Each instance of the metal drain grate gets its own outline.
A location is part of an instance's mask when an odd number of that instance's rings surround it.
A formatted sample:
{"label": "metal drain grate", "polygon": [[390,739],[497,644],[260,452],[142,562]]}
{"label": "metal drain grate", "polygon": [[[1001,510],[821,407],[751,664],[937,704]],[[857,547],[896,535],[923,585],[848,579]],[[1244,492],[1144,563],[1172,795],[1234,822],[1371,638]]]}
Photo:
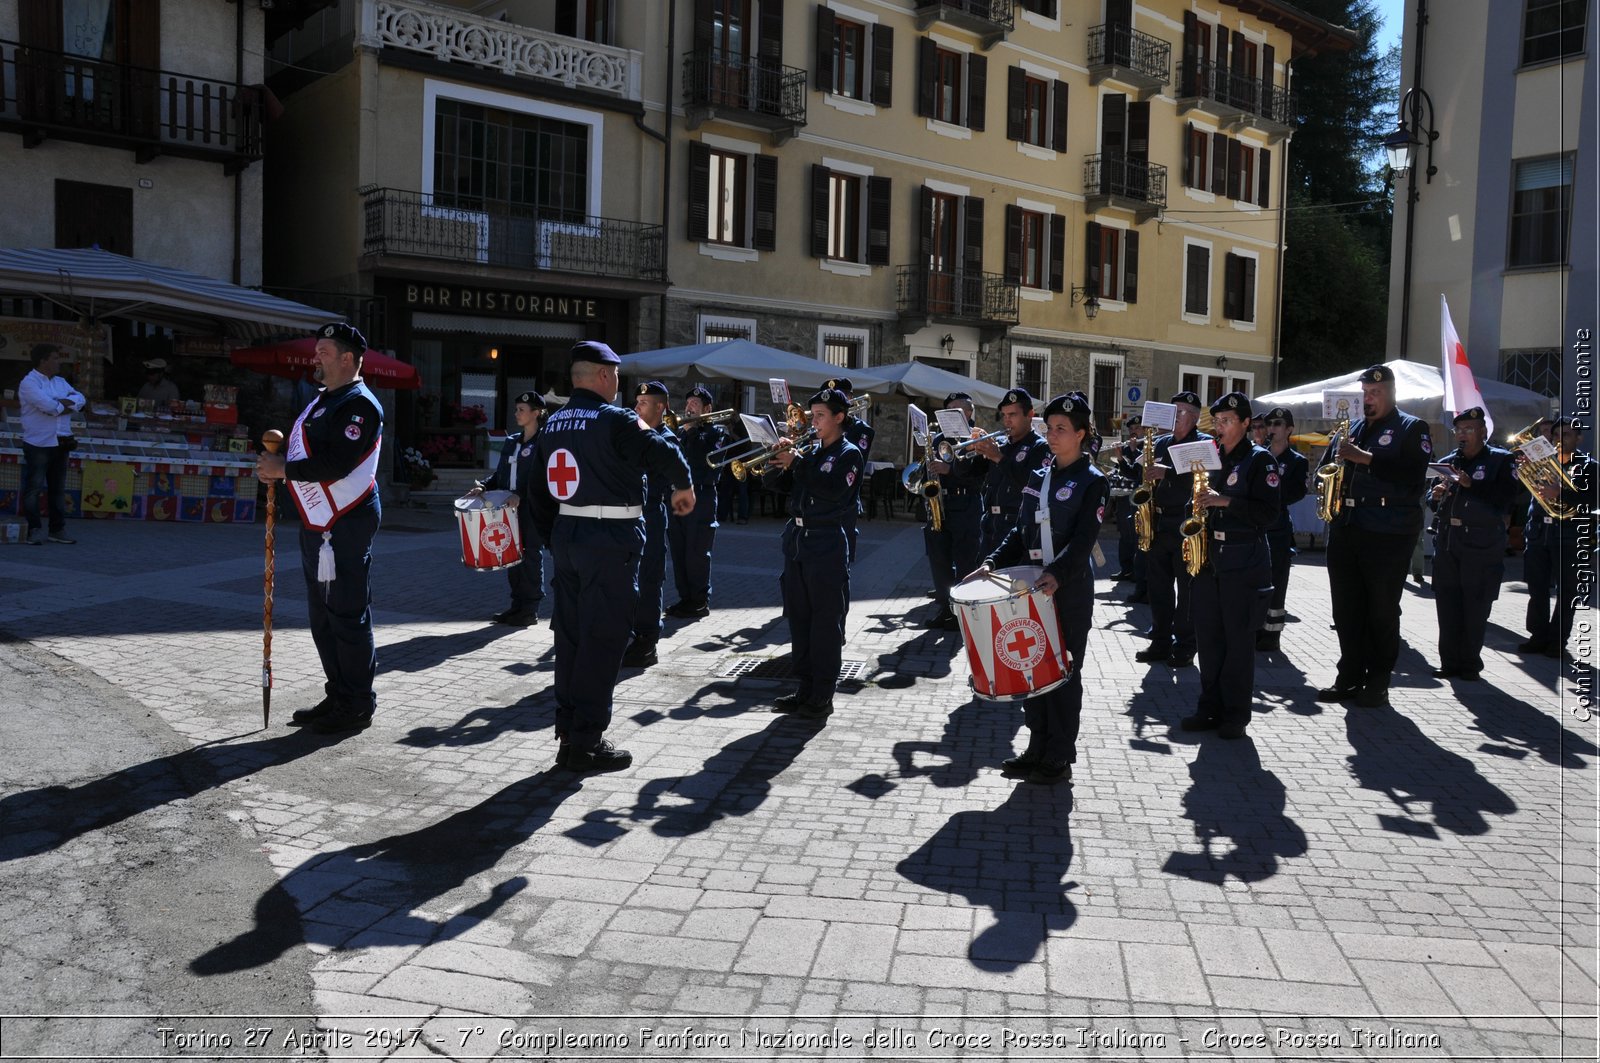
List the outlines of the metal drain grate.
{"label": "metal drain grate", "polygon": [[[788,679],[793,677],[793,657],[762,658],[745,655],[735,657],[718,672],[718,678]],[[842,660],[838,678],[839,682],[862,682],[867,671],[867,662],[856,660]]]}

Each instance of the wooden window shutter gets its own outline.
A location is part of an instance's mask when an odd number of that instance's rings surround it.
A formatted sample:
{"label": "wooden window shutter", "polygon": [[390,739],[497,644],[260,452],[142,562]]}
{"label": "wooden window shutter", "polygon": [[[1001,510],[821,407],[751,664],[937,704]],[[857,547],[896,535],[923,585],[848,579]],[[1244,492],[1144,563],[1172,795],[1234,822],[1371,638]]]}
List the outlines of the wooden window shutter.
{"label": "wooden window shutter", "polygon": [[918,244],[919,261],[924,267],[931,265],[934,253],[933,232],[933,192],[924,184],[919,189],[919,227]]}
{"label": "wooden window shutter", "polygon": [[1240,199],[1242,192],[1242,143],[1236,140],[1228,139],[1228,147],[1226,184],[1226,193],[1229,198],[1236,200]]}
{"label": "wooden window shutter", "polygon": [[1182,131],[1183,143],[1180,156],[1183,160],[1183,181],[1185,187],[1195,187],[1196,164],[1194,126],[1192,122],[1186,122]]}
{"label": "wooden window shutter", "polygon": [[1228,154],[1231,141],[1221,133],[1212,133],[1211,138],[1211,176],[1210,189],[1214,194],[1223,195],[1227,192]]}
{"label": "wooden window shutter", "polygon": [[968,276],[973,277],[983,272],[984,200],[980,197],[970,197],[965,197],[964,222],[963,267]]}
{"label": "wooden window shutter", "polygon": [[938,61],[937,46],[931,38],[919,38],[918,46],[919,62],[917,115],[927,117],[934,117],[936,113],[936,82]]}
{"label": "wooden window shutter", "polygon": [[160,133],[159,71],[162,67],[160,30],[161,12],[159,4],[129,4],[127,9],[129,13],[127,40],[129,65],[135,69],[130,76],[130,85],[132,129],[137,136],[154,137]]}
{"label": "wooden window shutter", "polygon": [[892,193],[891,178],[874,176],[867,178],[867,236],[866,261],[868,265],[888,265],[890,260],[890,233],[892,213]]}
{"label": "wooden window shutter", "polygon": [[987,60],[984,56],[972,54],[967,56],[968,105],[966,119],[966,126],[975,131],[983,131],[985,127],[986,89],[986,74]]}
{"label": "wooden window shutter", "polygon": [[687,238],[693,241],[703,241],[708,238],[709,222],[708,200],[709,196],[709,170],[710,150],[703,142],[690,141],[688,154],[689,168],[687,187],[688,202],[687,207]]}
{"label": "wooden window shutter", "polygon": [[1017,205],[1007,204],[1005,208],[1005,238],[1003,274],[1006,280],[1014,282],[1020,280],[1021,269],[1022,211]]}
{"label": "wooden window shutter", "polygon": [[1052,148],[1058,152],[1065,152],[1067,148],[1068,114],[1068,84],[1064,81],[1058,80],[1053,83],[1053,115]]}
{"label": "wooden window shutter", "polygon": [[754,176],[754,218],[752,248],[761,251],[771,251],[775,249],[776,216],[778,207],[777,190],[778,162],[776,156],[766,155],[752,156]]}
{"label": "wooden window shutter", "polygon": [[[1100,150],[1103,155],[1122,155],[1126,153],[1127,97],[1123,94],[1105,94],[1101,99],[1102,116]],[[1108,168],[1103,161],[1102,168],[1103,180]]]}
{"label": "wooden window shutter", "polygon": [[871,98],[874,105],[888,108],[892,102],[893,58],[893,28],[882,23],[872,26],[872,79]]}
{"label": "wooden window shutter", "polygon": [[557,0],[555,15],[555,32],[565,36],[577,36],[577,6],[578,0]]}
{"label": "wooden window shutter", "polygon": [[1150,104],[1146,101],[1130,103],[1127,108],[1127,154],[1130,159],[1136,159],[1142,162],[1148,162],[1149,145]]}
{"label": "wooden window shutter", "polygon": [[833,10],[822,4],[818,4],[815,12],[816,18],[816,42],[815,87],[819,92],[831,93],[834,89],[835,16]]}
{"label": "wooden window shutter", "polygon": [[1049,275],[1049,286],[1053,292],[1064,292],[1064,284],[1065,217],[1058,214],[1050,216],[1049,223],[1050,260]]}
{"label": "wooden window shutter", "polygon": [[1255,293],[1256,262],[1253,258],[1240,257],[1241,275],[1239,289],[1239,320],[1253,322],[1255,318],[1254,309]]}
{"label": "wooden window shutter", "polygon": [[827,258],[831,219],[829,215],[829,168],[820,164],[813,164],[811,168],[811,215],[810,254],[814,257]]}
{"label": "wooden window shutter", "polygon": [[693,51],[698,56],[708,57],[714,48],[715,40],[714,17],[712,0],[694,0],[693,27]]}
{"label": "wooden window shutter", "polygon": [[775,69],[782,64],[783,34],[783,0],[761,0],[758,17],[758,56],[763,68],[769,70]]}
{"label": "wooden window shutter", "polygon": [[1229,253],[1225,257],[1224,281],[1225,285],[1223,313],[1225,317],[1231,320],[1239,319],[1241,269],[1239,264],[1243,261],[1239,256]]}
{"label": "wooden window shutter", "polygon": [[1269,206],[1270,169],[1271,155],[1270,150],[1264,147],[1259,150],[1259,161],[1257,191],[1257,202],[1260,207],[1265,208]]}
{"label": "wooden window shutter", "polygon": [[1183,15],[1183,37],[1179,95],[1186,97],[1197,95],[1199,51],[1199,36],[1201,31],[1197,16],[1192,10],[1184,10]]}
{"label": "wooden window shutter", "polygon": [[1123,262],[1124,266],[1123,285],[1123,300],[1129,304],[1137,302],[1139,246],[1139,232],[1132,230],[1128,230],[1123,232]]}
{"label": "wooden window shutter", "polygon": [[1085,224],[1085,272],[1090,293],[1097,295],[1100,290],[1101,276],[1101,227],[1099,223],[1089,222]]}
{"label": "wooden window shutter", "polygon": [[1263,44],[1261,52],[1262,58],[1261,83],[1262,87],[1261,98],[1264,113],[1271,117],[1278,117],[1270,111],[1271,90],[1274,84],[1275,50],[1271,44]]}
{"label": "wooden window shutter", "polygon": [[1025,137],[1026,72],[1020,67],[1014,66],[1007,69],[1007,89],[1006,134],[1007,140],[1022,141]]}
{"label": "wooden window shutter", "polygon": [[1217,73],[1215,84],[1217,89],[1214,95],[1226,99],[1230,94],[1226,89],[1226,80],[1222,74],[1231,69],[1229,49],[1230,35],[1227,28],[1219,24],[1216,28],[1214,62],[1214,67]]}

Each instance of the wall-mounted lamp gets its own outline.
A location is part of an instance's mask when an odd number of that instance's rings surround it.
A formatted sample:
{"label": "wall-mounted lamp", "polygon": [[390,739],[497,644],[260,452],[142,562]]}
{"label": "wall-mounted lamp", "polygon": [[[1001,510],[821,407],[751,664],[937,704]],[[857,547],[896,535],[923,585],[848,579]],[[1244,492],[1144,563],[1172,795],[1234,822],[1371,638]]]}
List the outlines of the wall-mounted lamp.
{"label": "wall-mounted lamp", "polygon": [[492,347],[489,352],[489,358],[492,360],[497,360],[500,352],[497,347]]}
{"label": "wall-mounted lamp", "polygon": [[952,355],[954,348],[954,340],[953,335],[947,333],[940,339],[940,344],[946,356]]}
{"label": "wall-mounted lamp", "polygon": [[1221,355],[1216,358],[1215,363],[1219,370],[1226,371],[1228,363],[1228,359],[1226,355]]}
{"label": "wall-mounted lamp", "polygon": [[[1415,165],[1417,148],[1427,147],[1427,166],[1424,172],[1428,184],[1437,171],[1432,158],[1433,143],[1440,137],[1434,126],[1434,111],[1431,98],[1425,90],[1413,87],[1405,93],[1397,113],[1397,130],[1382,141],[1390,166],[1397,177],[1404,177]],[[1425,126],[1422,112],[1425,104],[1427,113]]]}
{"label": "wall-mounted lamp", "polygon": [[1100,306],[1097,296],[1086,286],[1071,288],[1071,304],[1075,306],[1082,301],[1085,317],[1092,322],[1097,316]]}

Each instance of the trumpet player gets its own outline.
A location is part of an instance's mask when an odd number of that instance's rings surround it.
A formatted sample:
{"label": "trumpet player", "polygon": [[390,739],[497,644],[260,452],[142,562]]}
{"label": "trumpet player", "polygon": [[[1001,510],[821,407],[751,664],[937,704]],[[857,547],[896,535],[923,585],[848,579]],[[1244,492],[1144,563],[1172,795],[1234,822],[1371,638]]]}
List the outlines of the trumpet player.
{"label": "trumpet player", "polygon": [[[712,468],[707,460],[710,453],[728,442],[728,434],[719,424],[700,421],[679,434],[679,447],[691,470],[696,501],[694,509],[684,516],[673,514],[669,519],[668,534],[678,601],[665,610],[667,616],[682,619],[696,619],[709,615],[709,600],[712,589],[711,559],[717,522],[716,486],[720,471]],[[685,417],[700,417],[712,411],[713,398],[706,386],[695,385],[684,399]]]}
{"label": "trumpet player", "polygon": [[1023,490],[1032,474],[1050,460],[1050,451],[1045,441],[1032,427],[1034,400],[1027,390],[1019,387],[1006,391],[997,409],[1006,438],[1002,443],[984,438],[970,448],[993,464],[987,473],[983,489],[983,532],[980,554],[991,554],[1014,524],[1021,507]]}
{"label": "trumpet player", "polygon": [[789,518],[782,535],[783,568],[780,581],[784,612],[791,631],[793,670],[799,684],[798,691],[776,698],[773,710],[821,721],[830,715],[840,664],[849,592],[850,565],[846,523],[856,508],[865,463],[859,450],[842,434],[849,401],[840,390],[824,388],[812,396],[809,403],[817,441],[799,448],[785,438],[768,464],[779,472],[779,490],[787,490]]}
{"label": "trumpet player", "polygon": [[1427,423],[1396,408],[1394,372],[1380,363],[1361,373],[1363,418],[1352,421],[1349,432],[1330,459],[1345,463],[1339,510],[1330,523],[1326,556],[1333,618],[1341,650],[1333,685],[1318,691],[1316,699],[1323,702],[1355,701],[1359,707],[1376,708],[1387,704],[1389,682],[1399,655],[1400,600],[1413,548],[1423,525],[1422,502],[1432,449]]}
{"label": "trumpet player", "polygon": [[1556,603],[1529,641],[1518,647],[1524,652],[1540,652],[1560,659],[1573,626],[1576,611],[1589,605],[1588,588],[1593,578],[1594,512],[1598,471],[1596,459],[1578,449],[1582,432],[1571,418],[1563,417],[1555,421],[1555,440],[1560,464],[1572,486],[1561,483],[1543,484],[1537,489],[1544,502],[1570,514],[1558,517],[1543,513],[1544,531],[1554,566]]}
{"label": "trumpet player", "polygon": [[[931,435],[925,461],[925,476],[938,479],[941,487],[939,498],[943,511],[941,528],[934,529],[931,517],[924,530],[926,551],[938,600],[938,611],[927,627],[955,631],[958,623],[949,603],[949,590],[959,576],[977,568],[982,531],[982,508],[980,492],[988,463],[980,456],[963,451],[947,462],[933,456],[945,436],[936,432]],[[975,413],[973,399],[963,391],[949,394],[943,404],[945,410],[961,410],[970,425]]]}
{"label": "trumpet player", "polygon": [[1278,466],[1280,493],[1280,513],[1266,535],[1272,559],[1273,594],[1262,630],[1256,636],[1257,651],[1273,652],[1278,650],[1286,616],[1286,593],[1294,553],[1294,530],[1290,513],[1291,507],[1307,495],[1310,471],[1308,459],[1291,445],[1290,438],[1294,425],[1293,411],[1281,406],[1269,411],[1263,419],[1267,440],[1265,444]]}
{"label": "trumpet player", "polygon": [[[644,668],[658,663],[657,645],[662,631],[662,591],[666,564],[670,485],[658,475],[654,476],[646,473],[643,512],[645,539],[639,562],[638,580],[639,594],[632,624],[632,639],[622,658],[623,667]],[[634,409],[642,423],[677,451],[679,438],[663,424],[669,400],[668,388],[660,381],[649,381],[636,385]]]}
{"label": "trumpet player", "polygon": [[1154,541],[1146,558],[1147,588],[1152,616],[1151,645],[1135,654],[1135,660],[1147,663],[1164,661],[1173,669],[1191,666],[1196,652],[1195,629],[1190,600],[1192,582],[1182,557],[1182,537],[1179,530],[1193,494],[1193,473],[1171,469],[1169,454],[1171,446],[1213,438],[1197,430],[1201,401],[1195,392],[1182,391],[1173,396],[1175,420],[1173,433],[1157,437],[1154,443],[1154,463],[1141,469],[1144,481],[1154,483],[1154,500],[1157,515]]}
{"label": "trumpet player", "polygon": [[1433,677],[1477,681],[1483,667],[1481,655],[1489,613],[1503,582],[1507,534],[1506,519],[1517,490],[1510,451],[1487,445],[1486,419],[1482,407],[1473,407],[1453,417],[1457,447],[1441,461],[1451,469],[1433,482],[1427,505],[1436,515],[1437,530],[1434,569],[1435,602],[1438,616],[1440,665]]}
{"label": "trumpet player", "polygon": [[1263,623],[1273,591],[1270,549],[1266,535],[1280,513],[1280,471],[1272,452],[1248,440],[1252,407],[1246,395],[1233,391],[1210,405],[1222,468],[1208,473],[1193,492],[1194,505],[1206,510],[1203,525],[1205,563],[1192,582],[1192,599],[1201,684],[1197,710],[1179,724],[1186,731],[1216,730],[1221,739],[1244,738],[1251,718],[1254,683],[1255,634]]}

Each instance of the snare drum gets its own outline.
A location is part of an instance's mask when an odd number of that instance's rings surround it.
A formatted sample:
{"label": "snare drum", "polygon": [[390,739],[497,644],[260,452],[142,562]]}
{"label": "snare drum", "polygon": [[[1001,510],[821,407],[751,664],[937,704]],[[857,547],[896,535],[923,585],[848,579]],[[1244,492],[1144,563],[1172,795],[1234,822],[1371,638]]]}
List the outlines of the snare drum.
{"label": "snare drum", "polygon": [[1042,694],[1068,681],[1074,665],[1061,637],[1056,611],[1049,597],[1030,588],[1044,572],[1041,566],[1017,566],[959,583],[950,589],[950,603],[960,622],[972,675],[969,683],[977,697],[997,701],[1015,701]]}
{"label": "snare drum", "polygon": [[492,571],[511,567],[522,562],[520,525],[514,511],[504,504],[512,495],[507,491],[489,491],[478,497],[464,497],[456,500],[454,506],[460,531],[463,563],[469,568],[478,571]]}

